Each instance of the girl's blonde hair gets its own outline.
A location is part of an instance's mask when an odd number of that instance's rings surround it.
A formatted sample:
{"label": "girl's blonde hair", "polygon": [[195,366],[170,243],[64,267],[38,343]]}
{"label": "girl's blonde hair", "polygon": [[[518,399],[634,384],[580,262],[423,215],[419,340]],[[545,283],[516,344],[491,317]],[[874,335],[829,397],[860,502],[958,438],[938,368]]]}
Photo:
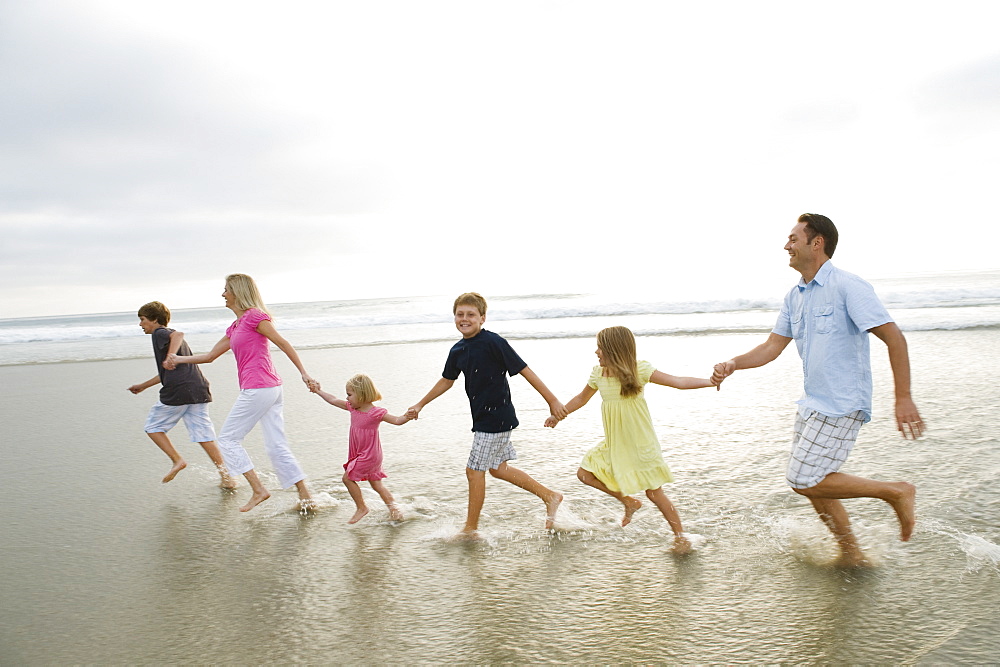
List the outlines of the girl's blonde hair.
{"label": "girl's blonde hair", "polygon": [[638,377],[636,349],[634,335],[628,328],[621,326],[616,326],[600,330],[597,335],[597,343],[602,353],[603,360],[609,376],[618,379],[621,385],[620,394],[623,398],[638,395],[642,390]]}
{"label": "girl's blonde hair", "polygon": [[226,276],[225,282],[226,288],[235,299],[235,305],[242,310],[247,310],[251,308],[256,308],[270,315],[270,313],[264,304],[255,282],[249,275],[236,273]]}
{"label": "girl's blonde hair", "polygon": [[382,399],[381,395],[369,376],[362,374],[357,374],[347,381],[347,386],[352,390],[362,403],[371,403]]}

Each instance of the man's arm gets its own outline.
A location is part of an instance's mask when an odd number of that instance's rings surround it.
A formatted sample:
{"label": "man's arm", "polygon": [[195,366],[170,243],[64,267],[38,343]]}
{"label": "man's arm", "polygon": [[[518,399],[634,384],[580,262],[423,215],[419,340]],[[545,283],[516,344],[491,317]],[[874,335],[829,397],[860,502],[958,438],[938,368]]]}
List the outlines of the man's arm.
{"label": "man's arm", "polygon": [[455,381],[442,377],[437,382],[427,394],[416,404],[408,409],[405,416],[410,419],[417,419],[420,411],[427,404],[443,394],[451,388]]}
{"label": "man's arm", "polygon": [[776,359],[792,339],[772,332],[765,342],[746,353],[730,360],[716,365],[711,380],[713,384],[720,385],[723,380],[737,370],[760,367]]}
{"label": "man's arm", "polygon": [[904,336],[894,321],[870,329],[870,331],[887,345],[890,364],[894,379],[896,417],[897,427],[903,437],[915,439],[924,433],[924,424],[912,399],[910,385],[910,367],[908,355],[908,347]]}
{"label": "man's arm", "polygon": [[529,367],[526,366],[519,372],[529,383],[543,398],[549,406],[551,415],[561,420],[565,418],[568,414],[566,407],[561,403],[542,381]]}

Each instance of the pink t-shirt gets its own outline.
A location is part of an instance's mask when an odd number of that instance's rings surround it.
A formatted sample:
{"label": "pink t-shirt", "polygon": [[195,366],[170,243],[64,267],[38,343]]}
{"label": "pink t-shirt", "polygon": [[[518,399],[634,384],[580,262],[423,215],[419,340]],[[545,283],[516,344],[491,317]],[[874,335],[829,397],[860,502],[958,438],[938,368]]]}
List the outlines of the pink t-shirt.
{"label": "pink t-shirt", "polygon": [[279,386],[282,382],[273,365],[270,353],[269,340],[263,335],[257,332],[257,326],[262,321],[271,319],[268,314],[256,308],[250,308],[226,330],[237,364],[240,389],[265,388]]}

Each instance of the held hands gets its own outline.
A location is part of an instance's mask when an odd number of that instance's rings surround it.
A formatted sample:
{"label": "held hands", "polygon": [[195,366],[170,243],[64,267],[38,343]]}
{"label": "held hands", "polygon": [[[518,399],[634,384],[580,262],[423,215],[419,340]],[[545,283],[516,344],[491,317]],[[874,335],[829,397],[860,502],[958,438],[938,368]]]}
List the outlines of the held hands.
{"label": "held hands", "polygon": [[422,408],[421,406],[416,405],[409,407],[404,416],[409,420],[414,420],[418,419],[419,413]]}
{"label": "held hands", "polygon": [[904,439],[916,439],[923,435],[926,429],[926,425],[922,420],[912,399],[908,398],[903,398],[896,401],[896,413],[897,427]]}
{"label": "held hands", "polygon": [[175,354],[168,354],[162,363],[163,368],[167,370],[172,370],[176,369],[178,355],[174,353]]}
{"label": "held hands", "polygon": [[545,420],[544,425],[545,427],[554,428],[557,426],[560,420],[553,415],[551,415]]}
{"label": "held hands", "polygon": [[736,370],[736,365],[734,360],[730,360],[715,365],[710,379],[713,385],[719,390],[721,387],[722,382]]}
{"label": "held hands", "polygon": [[319,382],[308,375],[303,373],[301,377],[303,381],[306,385],[310,392],[315,393],[321,389],[321,386]]}

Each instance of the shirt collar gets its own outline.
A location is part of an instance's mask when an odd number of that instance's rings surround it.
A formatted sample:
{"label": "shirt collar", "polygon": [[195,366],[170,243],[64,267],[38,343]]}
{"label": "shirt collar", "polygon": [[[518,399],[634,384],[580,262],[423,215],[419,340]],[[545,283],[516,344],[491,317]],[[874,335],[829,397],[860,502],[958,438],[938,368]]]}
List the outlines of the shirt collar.
{"label": "shirt collar", "polygon": [[[827,282],[834,268],[831,261],[828,259],[821,267],[810,283],[813,282],[820,286],[824,286]],[[797,285],[800,291],[804,291],[808,286],[808,285],[801,276]]]}

